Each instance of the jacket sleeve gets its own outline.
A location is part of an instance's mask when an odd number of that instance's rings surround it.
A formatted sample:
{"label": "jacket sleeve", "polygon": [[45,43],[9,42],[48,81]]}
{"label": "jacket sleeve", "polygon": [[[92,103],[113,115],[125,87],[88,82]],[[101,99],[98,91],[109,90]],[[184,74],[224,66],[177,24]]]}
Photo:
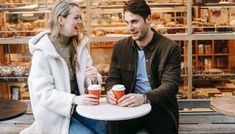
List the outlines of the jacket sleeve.
{"label": "jacket sleeve", "polygon": [[[80,94],[85,94],[85,87],[86,89],[87,85],[90,85],[91,83],[91,81],[85,78],[84,73],[85,68],[92,66],[93,66],[93,62],[90,54],[87,49],[87,48],[83,47],[85,48],[80,48],[82,49],[80,55],[78,57],[78,61],[80,66],[80,70],[78,71],[76,75],[77,75],[77,81],[79,88]],[[97,76],[98,84],[102,85],[102,77],[98,72],[97,70]]]}
{"label": "jacket sleeve", "polygon": [[[86,50],[84,50],[87,56],[86,60],[87,59],[86,65],[88,65],[85,67],[90,67],[90,66],[94,67],[93,64],[92,58],[90,54],[86,48],[84,49]],[[101,86],[102,82],[102,77],[100,73],[99,74],[97,69],[97,76],[98,84],[100,84]],[[88,86],[90,83],[91,85],[90,81],[87,81]]]}
{"label": "jacket sleeve", "polygon": [[178,92],[178,88],[180,81],[180,72],[181,60],[181,56],[180,47],[176,44],[171,47],[170,48],[165,58],[163,63],[158,66],[163,66],[158,68],[160,68],[160,70],[158,70],[159,76],[158,75],[160,82],[160,86],[155,89],[151,90],[150,92],[146,93],[147,98],[151,100],[151,102],[156,103],[161,103],[165,101],[167,101],[171,98],[175,97],[175,96]]}
{"label": "jacket sleeve", "polygon": [[70,114],[72,106],[72,100],[74,96],[73,94],[68,93],[59,91],[55,89],[54,80],[54,79],[51,73],[50,68],[48,61],[48,60],[44,55],[42,51],[38,50],[33,53],[31,69],[28,81],[29,89],[31,100],[32,105],[34,109],[34,112],[39,113],[40,113],[40,110],[47,109],[48,110],[56,113],[63,116],[70,116]]}
{"label": "jacket sleeve", "polygon": [[118,60],[118,43],[114,46],[112,55],[111,59],[111,63],[110,66],[109,73],[108,77],[106,81],[106,90],[110,90],[111,89],[113,85],[120,83],[121,83],[121,76],[120,76],[121,74],[120,69],[117,68]]}

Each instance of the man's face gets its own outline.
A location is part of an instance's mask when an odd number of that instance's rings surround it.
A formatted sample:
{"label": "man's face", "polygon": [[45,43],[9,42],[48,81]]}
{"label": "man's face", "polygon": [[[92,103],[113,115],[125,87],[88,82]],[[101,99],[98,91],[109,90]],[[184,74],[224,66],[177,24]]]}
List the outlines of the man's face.
{"label": "man's face", "polygon": [[132,13],[127,11],[126,13],[125,11],[124,17],[126,24],[127,22],[127,27],[130,32],[133,39],[133,40],[140,41],[144,40],[145,39],[147,34],[150,27],[150,22],[149,18],[148,18],[144,20],[144,18],[139,15],[135,14]]}

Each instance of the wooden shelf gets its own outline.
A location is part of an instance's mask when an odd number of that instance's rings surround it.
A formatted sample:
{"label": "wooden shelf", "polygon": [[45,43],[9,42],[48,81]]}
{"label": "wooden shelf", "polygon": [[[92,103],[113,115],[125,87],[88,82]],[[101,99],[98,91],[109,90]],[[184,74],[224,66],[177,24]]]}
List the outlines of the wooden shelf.
{"label": "wooden shelf", "polygon": [[0,38],[0,44],[27,44],[29,40],[31,37],[13,37],[9,38]]}
{"label": "wooden shelf", "polygon": [[233,33],[217,33],[203,34],[204,33],[200,34],[192,34],[191,37],[192,40],[232,40],[230,39],[235,40],[235,32],[231,32]]}

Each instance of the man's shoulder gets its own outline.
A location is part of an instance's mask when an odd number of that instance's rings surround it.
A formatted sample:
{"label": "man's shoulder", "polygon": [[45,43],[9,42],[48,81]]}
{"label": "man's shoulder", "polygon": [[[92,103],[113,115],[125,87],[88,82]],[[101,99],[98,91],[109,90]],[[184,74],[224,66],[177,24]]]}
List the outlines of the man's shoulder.
{"label": "man's shoulder", "polygon": [[162,44],[162,46],[167,47],[178,47],[179,46],[177,42],[173,40],[172,40],[169,38],[165,36],[158,33],[159,34],[158,38],[159,42],[159,44]]}
{"label": "man's shoulder", "polygon": [[123,39],[118,40],[116,44],[116,45],[121,46],[125,46],[130,45],[133,41],[133,40],[130,35],[129,37],[127,37]]}

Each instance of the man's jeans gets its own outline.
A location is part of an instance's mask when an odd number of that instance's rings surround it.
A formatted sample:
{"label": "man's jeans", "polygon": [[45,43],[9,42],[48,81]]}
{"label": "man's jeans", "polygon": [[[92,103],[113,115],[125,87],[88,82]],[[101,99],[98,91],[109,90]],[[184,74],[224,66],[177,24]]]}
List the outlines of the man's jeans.
{"label": "man's jeans", "polygon": [[106,123],[105,121],[95,120],[87,118],[84,117],[76,113],[78,112],[74,111],[73,115],[72,115],[70,123],[69,134],[105,134],[109,133],[107,131]]}

